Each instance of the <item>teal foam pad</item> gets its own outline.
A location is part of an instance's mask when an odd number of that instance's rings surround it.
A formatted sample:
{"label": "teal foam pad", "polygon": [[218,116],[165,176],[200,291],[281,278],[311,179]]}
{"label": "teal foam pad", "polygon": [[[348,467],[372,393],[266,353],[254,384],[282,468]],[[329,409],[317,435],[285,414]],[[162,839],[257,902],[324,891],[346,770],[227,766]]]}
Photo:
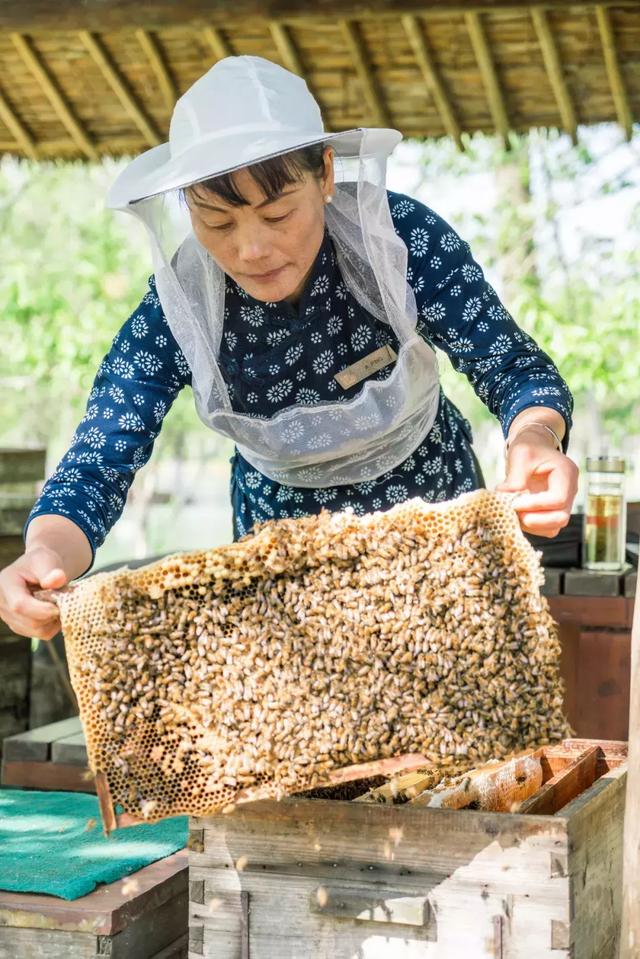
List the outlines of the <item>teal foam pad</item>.
{"label": "teal foam pad", "polygon": [[117,829],[107,838],[103,834],[97,797],[83,793],[0,789],[0,888],[7,891],[48,894],[67,900],[74,900],[90,892],[100,883],[111,883],[177,851],[186,846],[188,833],[188,816],[178,816],[155,823]]}

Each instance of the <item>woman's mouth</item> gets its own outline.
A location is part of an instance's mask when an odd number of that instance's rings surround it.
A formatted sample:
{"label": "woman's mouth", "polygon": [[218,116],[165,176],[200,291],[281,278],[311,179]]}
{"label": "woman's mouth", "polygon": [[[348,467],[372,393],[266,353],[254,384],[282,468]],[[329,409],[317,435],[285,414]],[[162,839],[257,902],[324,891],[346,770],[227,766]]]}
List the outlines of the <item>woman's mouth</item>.
{"label": "woman's mouth", "polygon": [[268,281],[273,279],[277,276],[283,271],[285,267],[280,267],[280,268],[260,274],[254,274],[250,275],[250,278],[255,281]]}

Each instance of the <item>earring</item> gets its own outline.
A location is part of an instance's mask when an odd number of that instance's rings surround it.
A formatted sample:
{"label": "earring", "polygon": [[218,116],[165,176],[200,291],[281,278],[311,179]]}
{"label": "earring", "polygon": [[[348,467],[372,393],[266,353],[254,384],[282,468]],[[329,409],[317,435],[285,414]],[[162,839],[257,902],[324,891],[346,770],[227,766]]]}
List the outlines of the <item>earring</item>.
{"label": "earring", "polygon": [[328,195],[324,197],[324,202],[328,204],[331,203],[333,198],[332,195]]}

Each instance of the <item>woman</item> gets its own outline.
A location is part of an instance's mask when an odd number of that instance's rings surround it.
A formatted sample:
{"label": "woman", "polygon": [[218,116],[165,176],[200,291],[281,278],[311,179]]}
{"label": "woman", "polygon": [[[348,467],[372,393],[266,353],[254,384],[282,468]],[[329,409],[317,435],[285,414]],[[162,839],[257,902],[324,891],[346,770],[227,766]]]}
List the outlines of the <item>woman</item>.
{"label": "woman", "polygon": [[141,218],[149,230],[155,271],[141,304],[118,333],[97,374],[84,417],[65,456],[46,485],[27,522],[25,554],[0,574],[0,615],[16,633],[48,639],[60,628],[54,605],[31,598],[33,588],[59,588],[91,567],[95,552],[122,511],[135,472],[148,460],[165,415],[182,386],[190,385],[203,423],[235,440],[231,485],[235,538],[265,519],[352,507],[357,513],[384,508],[414,496],[438,502],[483,485],[472,447],[470,426],[439,388],[434,346],[441,347],[500,421],[507,441],[505,491],[523,491],[516,503],[522,528],[551,537],[568,522],[578,471],[566,456],[572,399],[553,362],[515,324],[453,228],[420,202],[385,190],[386,158],[401,137],[393,130],[361,130],[325,134],[317,105],[300,79],[261,58],[239,57],[220,61],[176,103],[169,143],[146,152],[125,169],[110,192],[109,203]]}

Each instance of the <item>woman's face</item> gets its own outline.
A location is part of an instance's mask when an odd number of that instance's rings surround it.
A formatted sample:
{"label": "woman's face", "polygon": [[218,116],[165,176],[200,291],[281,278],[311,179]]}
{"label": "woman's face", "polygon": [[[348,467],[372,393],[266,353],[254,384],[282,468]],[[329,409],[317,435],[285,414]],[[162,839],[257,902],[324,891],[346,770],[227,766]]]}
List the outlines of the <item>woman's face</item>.
{"label": "woman's face", "polygon": [[269,201],[246,167],[234,174],[234,182],[238,191],[248,201],[246,206],[232,206],[214,193],[197,186],[186,191],[193,229],[197,238],[225,273],[231,276],[251,297],[265,302],[298,301],[322,243],[325,223],[325,197],[333,193],[333,151],[329,148],[325,151],[323,176],[319,178],[306,172],[300,180],[285,186],[279,196]]}

